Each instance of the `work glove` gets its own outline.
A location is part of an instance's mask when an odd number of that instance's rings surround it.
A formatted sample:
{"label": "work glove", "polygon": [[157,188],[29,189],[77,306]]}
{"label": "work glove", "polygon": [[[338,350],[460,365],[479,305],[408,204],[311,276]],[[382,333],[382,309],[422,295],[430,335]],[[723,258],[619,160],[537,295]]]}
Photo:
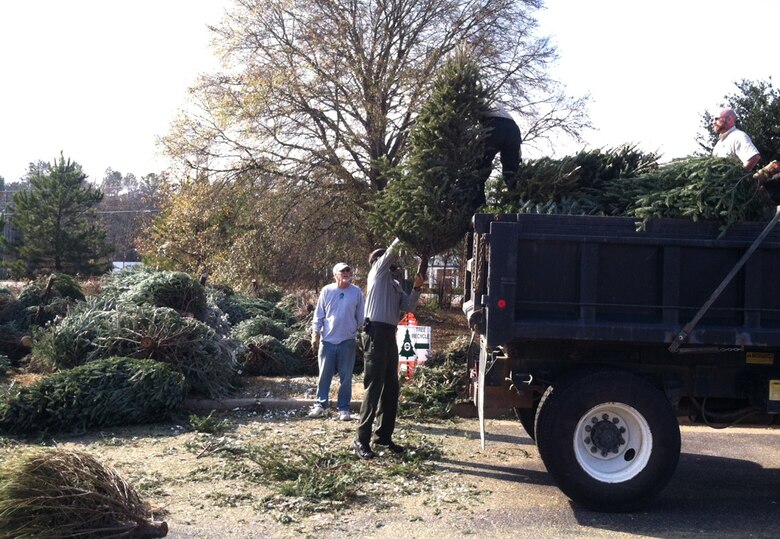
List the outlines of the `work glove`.
{"label": "work glove", "polygon": [[419,274],[418,274],[416,275],[415,275],[413,287],[416,291],[420,291],[422,288],[425,282],[423,276]]}
{"label": "work glove", "polygon": [[319,346],[320,340],[320,333],[318,332],[312,332],[311,338],[312,348],[313,350],[317,351]]}

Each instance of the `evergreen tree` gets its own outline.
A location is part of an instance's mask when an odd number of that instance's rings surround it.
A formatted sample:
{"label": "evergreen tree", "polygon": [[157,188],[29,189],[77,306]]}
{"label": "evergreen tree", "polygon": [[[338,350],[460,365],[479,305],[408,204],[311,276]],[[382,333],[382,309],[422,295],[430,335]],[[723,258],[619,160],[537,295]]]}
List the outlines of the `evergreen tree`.
{"label": "evergreen tree", "polygon": [[[5,237],[5,224],[4,215],[0,212],[0,254],[4,253],[4,247],[6,242]],[[0,175],[0,191],[5,191],[5,182],[4,178]],[[0,210],[4,210],[4,206],[0,200]]]}
{"label": "evergreen tree", "polygon": [[0,213],[0,255],[4,252],[6,242],[5,233],[5,221],[4,216]]}
{"label": "evergreen tree", "polygon": [[78,163],[67,160],[62,156],[48,167],[31,167],[29,175],[30,189],[14,193],[13,225],[23,233],[22,243],[17,246],[17,255],[26,263],[29,272],[53,271],[72,274],[93,275],[105,272],[111,266],[108,257],[110,249],[105,242],[105,230],[98,225],[94,208],[103,196],[101,192],[86,182],[86,177]]}
{"label": "evergreen tree", "polygon": [[435,79],[430,97],[422,108],[411,133],[410,148],[407,158],[399,167],[388,169],[385,173],[390,180],[387,187],[377,198],[371,218],[374,229],[380,234],[400,237],[421,259],[420,272],[425,273],[428,258],[455,246],[468,230],[471,217],[477,208],[478,192],[481,188],[479,164],[483,153],[485,132],[479,120],[487,109],[488,91],[481,85],[478,65],[463,51],[458,51],[445,65]]}

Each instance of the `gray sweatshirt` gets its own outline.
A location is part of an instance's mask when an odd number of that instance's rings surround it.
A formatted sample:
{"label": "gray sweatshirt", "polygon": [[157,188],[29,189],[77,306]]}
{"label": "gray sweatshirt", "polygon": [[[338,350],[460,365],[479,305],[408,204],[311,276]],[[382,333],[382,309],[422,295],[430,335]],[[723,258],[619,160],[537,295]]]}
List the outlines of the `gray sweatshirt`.
{"label": "gray sweatshirt", "polygon": [[412,311],[416,305],[420,295],[419,291],[413,291],[409,294],[405,293],[400,284],[392,276],[390,268],[398,259],[398,247],[400,241],[397,237],[387,249],[384,254],[375,261],[368,274],[365,310],[366,317],[372,321],[395,325],[399,322],[401,316],[400,311]]}
{"label": "gray sweatshirt", "polygon": [[357,329],[364,324],[364,298],[360,288],[352,284],[345,288],[339,288],[337,283],[332,283],[323,287],[320,293],[313,318],[312,325],[313,332],[322,334],[322,341],[334,344],[338,344],[347,340],[355,340]]}

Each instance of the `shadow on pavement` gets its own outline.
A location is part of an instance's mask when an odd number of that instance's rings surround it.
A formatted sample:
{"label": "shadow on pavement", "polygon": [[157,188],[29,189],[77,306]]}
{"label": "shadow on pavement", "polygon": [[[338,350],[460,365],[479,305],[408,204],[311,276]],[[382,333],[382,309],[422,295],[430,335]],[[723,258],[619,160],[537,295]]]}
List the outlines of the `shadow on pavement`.
{"label": "shadow on pavement", "polygon": [[546,472],[542,471],[526,469],[518,466],[502,466],[445,458],[443,458],[437,461],[437,467],[447,471],[464,475],[470,475],[478,477],[519,483],[541,485],[553,485],[551,478]]}
{"label": "shadow on pavement", "polygon": [[780,516],[780,470],[764,468],[754,462],[737,459],[683,453],[675,474],[669,484],[652,503],[640,511],[627,514],[598,513],[585,510],[572,503],[572,509],[579,524],[595,528],[662,538],[699,536],[725,538],[773,538],[778,536],[777,523]]}

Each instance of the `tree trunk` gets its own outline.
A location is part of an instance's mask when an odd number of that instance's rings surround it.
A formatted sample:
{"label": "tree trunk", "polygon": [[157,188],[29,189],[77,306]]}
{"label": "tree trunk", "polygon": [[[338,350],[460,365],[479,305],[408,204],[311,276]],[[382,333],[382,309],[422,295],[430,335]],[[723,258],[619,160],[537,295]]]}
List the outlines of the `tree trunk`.
{"label": "tree trunk", "polygon": [[429,253],[425,250],[419,254],[420,258],[420,261],[418,266],[417,273],[418,274],[425,278],[427,273],[429,258]]}
{"label": "tree trunk", "polygon": [[153,523],[148,523],[137,526],[130,536],[138,539],[149,539],[166,537],[168,532],[168,526],[166,522],[155,522]]}

